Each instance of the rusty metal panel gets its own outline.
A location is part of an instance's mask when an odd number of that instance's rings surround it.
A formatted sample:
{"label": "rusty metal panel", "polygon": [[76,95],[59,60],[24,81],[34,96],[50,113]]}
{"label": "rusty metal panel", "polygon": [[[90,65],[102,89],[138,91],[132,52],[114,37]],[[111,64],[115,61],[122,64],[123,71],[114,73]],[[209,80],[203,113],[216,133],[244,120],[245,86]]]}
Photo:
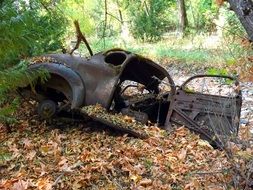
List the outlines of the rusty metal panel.
{"label": "rusty metal panel", "polygon": [[237,91],[235,96],[230,97],[214,95],[200,93],[196,92],[188,91],[185,87],[187,83],[196,78],[207,77],[217,77],[234,80],[238,90],[238,81],[233,78],[228,76],[206,75],[198,75],[189,79],[176,91],[175,95],[171,101],[170,109],[167,118],[167,124],[173,123],[179,125],[183,125],[189,128],[189,129],[198,133],[205,139],[214,144],[218,146],[223,146],[222,141],[225,138],[232,138],[238,135],[239,123],[242,99],[240,90]]}
{"label": "rusty metal panel", "polygon": [[120,73],[120,69],[117,70],[112,66],[108,64],[104,61],[104,57],[101,53],[95,55],[89,59],[83,59],[75,56],[67,55],[48,55],[52,57],[60,62],[65,62],[71,69],[78,73],[84,83],[86,90],[86,94],[84,102],[84,105],[93,105],[97,103],[107,108],[110,102],[111,94],[113,93],[114,87],[117,83]]}
{"label": "rusty metal panel", "polygon": [[171,81],[174,91],[174,83],[164,68],[150,60],[132,53],[126,51],[120,50],[115,51],[111,50],[106,52],[101,52],[93,56],[89,59],[86,59],[75,56],[64,54],[58,54],[46,55],[62,63],[63,63],[79,74],[85,86],[86,92],[85,100],[84,101],[84,105],[88,105],[101,104],[104,108],[109,108],[114,94],[115,89],[119,82],[119,79],[123,80],[127,80],[127,79],[139,82],[145,85],[148,85],[153,75],[161,79],[168,76],[170,83]]}
{"label": "rusty metal panel", "polygon": [[[85,99],[85,87],[82,80],[81,79],[77,73],[68,67],[65,66],[61,64],[51,63],[44,63],[42,64],[34,64],[30,66],[31,71],[32,70],[36,70],[42,68],[43,68],[49,71],[52,76],[48,80],[44,85],[45,86],[53,88],[58,90],[64,94],[68,100],[71,100],[71,109],[79,107],[83,104],[83,100]],[[61,79],[63,79],[68,82],[67,83],[67,84],[62,81]],[[52,77],[54,76],[54,75],[60,77],[58,78]]]}

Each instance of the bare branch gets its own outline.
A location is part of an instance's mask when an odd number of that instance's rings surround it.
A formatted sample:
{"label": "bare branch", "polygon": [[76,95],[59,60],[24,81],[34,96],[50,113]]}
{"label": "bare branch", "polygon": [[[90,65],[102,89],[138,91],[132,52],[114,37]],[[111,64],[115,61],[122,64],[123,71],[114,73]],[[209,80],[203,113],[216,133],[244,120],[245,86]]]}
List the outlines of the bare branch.
{"label": "bare branch", "polygon": [[81,42],[82,40],[85,44],[91,56],[93,55],[93,53],[88,42],[85,37],[83,33],[81,32],[79,23],[76,19],[74,22],[74,23],[76,30],[76,32],[77,42],[75,46],[70,53],[71,56],[75,50],[79,48]]}

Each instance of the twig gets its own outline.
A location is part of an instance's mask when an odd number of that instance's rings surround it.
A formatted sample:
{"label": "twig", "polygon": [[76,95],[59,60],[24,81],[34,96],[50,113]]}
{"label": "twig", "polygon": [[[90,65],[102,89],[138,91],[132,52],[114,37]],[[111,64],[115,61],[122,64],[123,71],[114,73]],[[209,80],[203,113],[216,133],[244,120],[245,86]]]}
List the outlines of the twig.
{"label": "twig", "polygon": [[75,50],[79,48],[81,42],[82,40],[85,44],[91,56],[93,55],[93,53],[88,42],[85,37],[83,33],[81,32],[79,23],[76,19],[74,22],[74,23],[76,30],[76,32],[77,42],[75,46],[70,53],[71,56]]}
{"label": "twig", "polygon": [[45,2],[40,1],[40,3],[46,11],[50,13],[51,12],[49,8],[43,3]]}
{"label": "twig", "polygon": [[191,174],[196,175],[208,175],[222,173],[227,170],[229,170],[229,168],[225,168],[227,169],[217,170],[219,171],[204,172],[205,171],[201,172],[203,171],[198,172],[194,172]]}
{"label": "twig", "polygon": [[57,185],[60,180],[65,174],[66,172],[65,171],[59,175],[54,182],[52,186],[53,187]]}
{"label": "twig", "polygon": [[107,13],[107,14],[119,22],[122,23],[122,21],[118,18],[112,14],[111,13]]}
{"label": "twig", "polygon": [[55,187],[59,182],[64,175],[69,172],[72,172],[72,170],[84,164],[82,163],[84,162],[79,161],[77,162],[71,166],[64,170],[62,172],[56,179],[52,185],[52,187]]}
{"label": "twig", "polygon": [[246,184],[245,187],[246,185],[245,189],[248,188],[253,185],[253,158],[249,163],[247,168],[248,170],[246,180]]}
{"label": "twig", "polygon": [[104,15],[105,17],[104,21],[103,36],[104,48],[105,46],[105,36],[107,24],[107,13],[108,15],[107,8],[107,0],[104,0],[104,5],[105,11]]}

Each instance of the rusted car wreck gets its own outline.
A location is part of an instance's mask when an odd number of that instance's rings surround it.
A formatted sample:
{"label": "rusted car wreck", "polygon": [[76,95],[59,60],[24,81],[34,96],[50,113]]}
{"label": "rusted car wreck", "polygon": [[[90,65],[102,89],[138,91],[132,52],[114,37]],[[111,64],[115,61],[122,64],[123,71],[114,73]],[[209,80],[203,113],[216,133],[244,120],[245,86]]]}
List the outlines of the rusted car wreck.
{"label": "rusted car wreck", "polygon": [[[39,115],[45,119],[56,116],[64,110],[77,110],[85,106],[100,104],[103,107],[110,113],[120,113],[133,117],[138,121],[144,123],[149,121],[158,125],[162,128],[169,130],[175,125],[185,126],[213,144],[219,146],[220,141],[219,136],[227,137],[236,136],[238,132],[240,114],[242,99],[238,81],[234,78],[229,76],[199,75],[194,76],[185,81],[181,86],[176,86],[170,75],[163,67],[151,60],[130,52],[120,49],[111,49],[111,50],[98,53],[88,58],[66,54],[55,54],[45,55],[40,58],[36,58],[29,67],[30,70],[36,70],[42,68],[46,69],[50,74],[50,78],[44,83],[37,82],[33,90],[28,86],[21,91],[40,102],[38,108]],[[207,92],[197,92],[187,87],[191,82],[199,79],[211,79],[212,82],[219,81],[226,85],[232,85],[231,80],[236,88],[232,95],[214,95]]]}

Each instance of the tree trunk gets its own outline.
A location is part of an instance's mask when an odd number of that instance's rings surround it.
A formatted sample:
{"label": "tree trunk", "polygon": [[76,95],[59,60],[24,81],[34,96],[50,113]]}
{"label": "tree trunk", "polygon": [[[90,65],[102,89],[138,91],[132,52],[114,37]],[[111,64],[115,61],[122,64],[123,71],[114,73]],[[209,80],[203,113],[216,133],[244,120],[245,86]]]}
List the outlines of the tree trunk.
{"label": "tree trunk", "polygon": [[186,26],[187,28],[188,23],[186,11],[185,2],[184,0],[177,0],[178,4],[179,16],[179,28],[180,32],[184,33]]}
{"label": "tree trunk", "polygon": [[235,13],[239,19],[241,23],[246,31],[249,39],[252,43],[253,41],[253,4],[252,0],[228,0],[230,7]]}

